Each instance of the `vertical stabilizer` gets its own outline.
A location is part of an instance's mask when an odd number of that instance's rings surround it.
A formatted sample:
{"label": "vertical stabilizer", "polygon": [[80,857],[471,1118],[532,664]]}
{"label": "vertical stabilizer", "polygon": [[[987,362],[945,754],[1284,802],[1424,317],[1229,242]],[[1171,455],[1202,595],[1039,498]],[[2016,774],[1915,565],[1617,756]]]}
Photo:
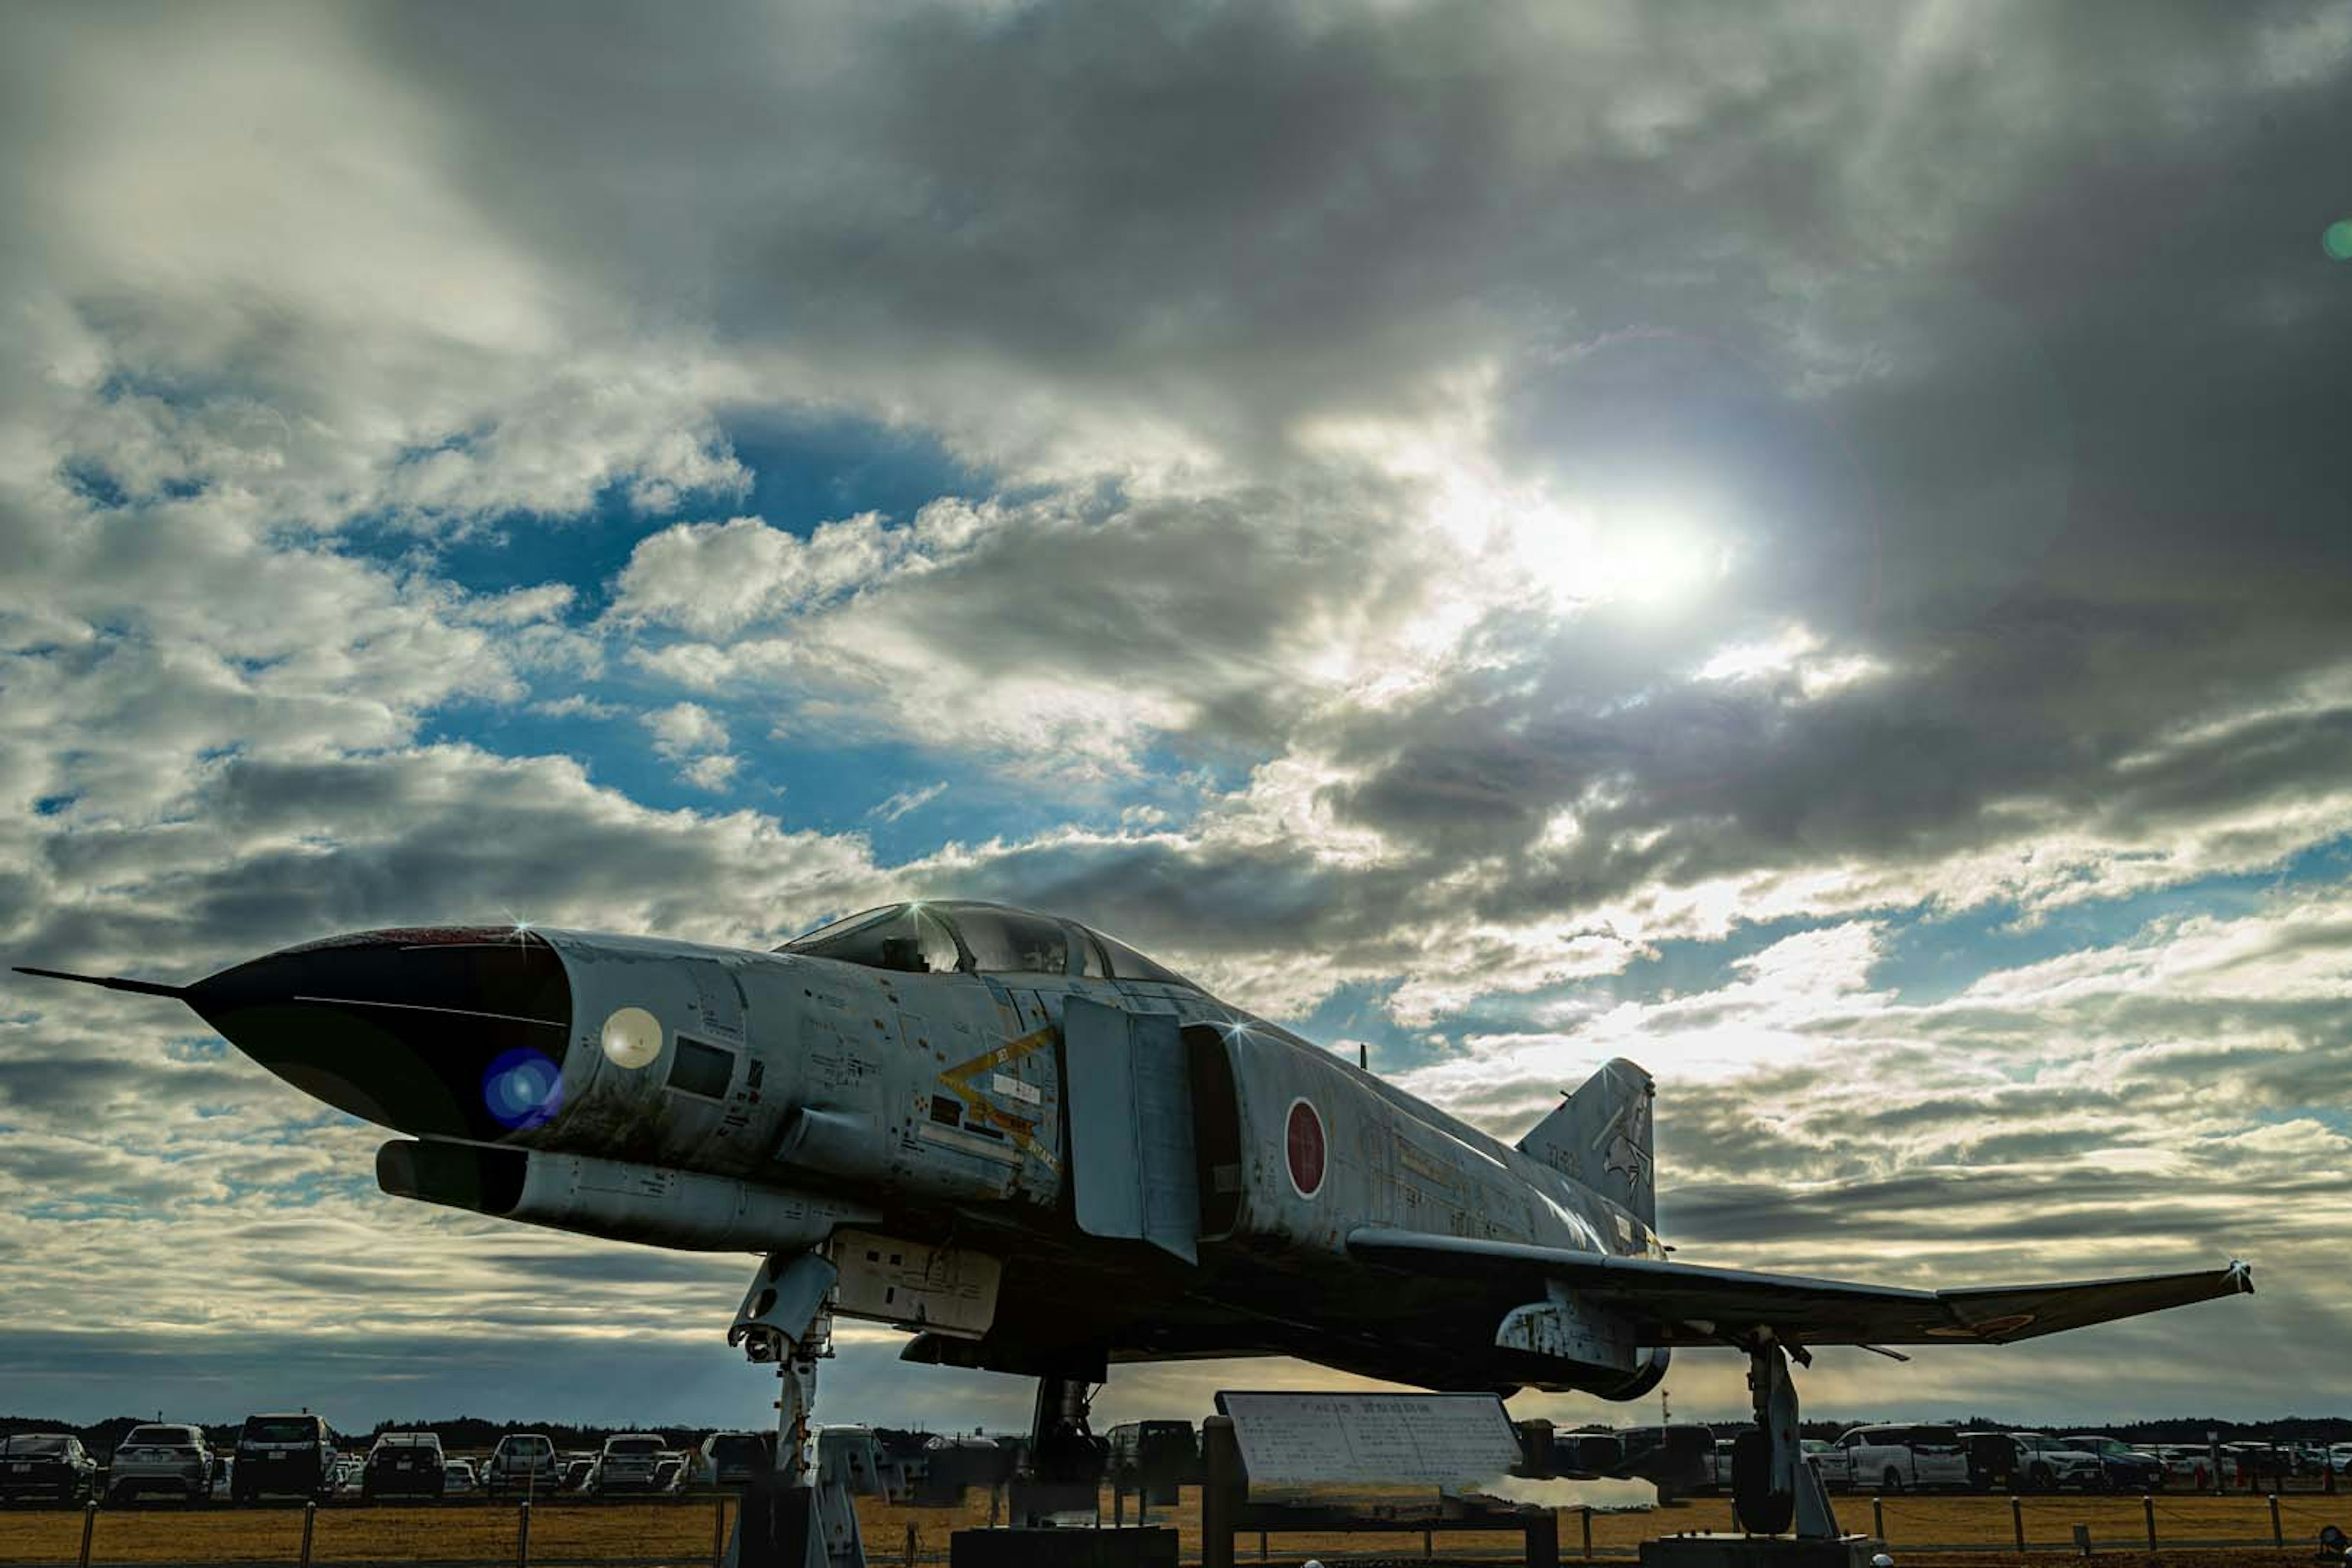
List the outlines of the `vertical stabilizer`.
{"label": "vertical stabilizer", "polygon": [[1609,1061],[1520,1140],[1517,1147],[1625,1208],[1646,1226],[1655,1229],[1652,1101],[1655,1092],[1651,1076],[1640,1066],[1621,1058]]}

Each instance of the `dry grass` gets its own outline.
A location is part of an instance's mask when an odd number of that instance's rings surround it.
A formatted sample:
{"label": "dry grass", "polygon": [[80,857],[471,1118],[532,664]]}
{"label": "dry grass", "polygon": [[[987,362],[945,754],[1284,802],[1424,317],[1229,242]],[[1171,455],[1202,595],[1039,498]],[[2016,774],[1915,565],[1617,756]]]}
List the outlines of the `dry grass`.
{"label": "dry grass", "polygon": [[[458,1503],[440,1505],[330,1506],[317,1514],[313,1562],[514,1562],[518,1513],[511,1504]],[[159,1507],[100,1511],[94,1539],[93,1563],[293,1563],[299,1555],[303,1519],[299,1507],[187,1510]],[[710,1499],[604,1504],[557,1500],[536,1504],[530,1532],[533,1562],[655,1559],[688,1565],[709,1563],[719,1502]],[[2068,1497],[2026,1500],[2028,1554],[1970,1555],[1971,1564],[2083,1564],[2071,1548],[2074,1524],[2089,1524],[2099,1561],[2141,1568],[2148,1563],[2142,1506],[2137,1498]],[[2011,1547],[2014,1526],[2004,1497],[1910,1497],[1885,1500],[1885,1531],[1898,1559],[1916,1558],[1933,1546]],[[918,1559],[943,1562],[951,1531],[987,1522],[989,1496],[974,1491],[961,1509],[918,1509],[860,1500],[869,1558],[877,1565],[902,1562],[911,1525]],[[2175,1497],[2158,1501],[2159,1540],[2269,1540],[2271,1517],[2263,1498]],[[2287,1551],[2221,1553],[2169,1548],[2160,1554],[2165,1564],[2309,1563],[2319,1525],[2334,1521],[2352,1529],[2352,1500],[2309,1496],[2283,1500]],[[79,1511],[17,1509],[0,1516],[0,1564],[72,1563],[79,1554],[82,1520]],[[1731,1528],[1727,1500],[1698,1498],[1654,1512],[1593,1516],[1594,1548],[1625,1553],[1639,1541],[1664,1533]],[[1273,1562],[1324,1553],[1420,1558],[1418,1529],[1402,1534],[1272,1534]],[[1438,1557],[1507,1560],[1517,1549],[1512,1535],[1438,1531],[1431,1542]],[[1178,1528],[1187,1559],[1198,1561],[1198,1493],[1187,1490],[1181,1507],[1150,1518]],[[1841,1523],[1852,1531],[1873,1527],[1868,1497],[1837,1498]],[[1577,1558],[1583,1540],[1579,1519],[1570,1513],[1560,1520],[1563,1557]],[[1244,1562],[1256,1561],[1257,1539],[1246,1533],[1240,1543]]]}

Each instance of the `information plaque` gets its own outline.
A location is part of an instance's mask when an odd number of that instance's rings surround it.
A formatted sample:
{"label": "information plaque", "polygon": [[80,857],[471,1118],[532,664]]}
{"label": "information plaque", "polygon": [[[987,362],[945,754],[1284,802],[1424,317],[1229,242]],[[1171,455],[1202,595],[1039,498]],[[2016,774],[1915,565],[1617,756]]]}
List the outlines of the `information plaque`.
{"label": "information plaque", "polygon": [[1230,1418],[1252,1489],[1379,1484],[1425,1484],[1444,1489],[1487,1482],[1521,1462],[1521,1447],[1499,1397],[1492,1394],[1220,1393],[1215,1396],[1219,1412]]}

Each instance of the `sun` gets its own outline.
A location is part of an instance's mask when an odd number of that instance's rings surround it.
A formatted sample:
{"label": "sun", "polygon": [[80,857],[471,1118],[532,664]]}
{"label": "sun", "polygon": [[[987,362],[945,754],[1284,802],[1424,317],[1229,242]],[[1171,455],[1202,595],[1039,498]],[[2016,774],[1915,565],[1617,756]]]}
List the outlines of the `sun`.
{"label": "sun", "polygon": [[1730,553],[1722,533],[1701,506],[1679,500],[1644,499],[1583,504],[1540,501],[1502,509],[1496,515],[1497,530],[1509,562],[1564,609],[1614,605],[1654,613],[1667,613],[1696,603],[1729,572]]}

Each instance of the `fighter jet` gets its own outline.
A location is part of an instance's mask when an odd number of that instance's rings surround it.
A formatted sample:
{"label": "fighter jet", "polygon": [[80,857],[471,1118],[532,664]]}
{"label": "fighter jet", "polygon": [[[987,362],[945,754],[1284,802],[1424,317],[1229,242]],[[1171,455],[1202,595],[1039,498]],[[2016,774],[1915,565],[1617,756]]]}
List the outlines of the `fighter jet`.
{"label": "fighter jet", "polygon": [[1789,1363],[1821,1347],[2009,1342],[2252,1289],[2246,1267],[2105,1281],[1926,1290],[1727,1269],[1672,1258],[1656,1227],[1652,1076],[1612,1060],[1509,1146],[1305,1038],[1228,1004],[1125,944],[1065,918],[980,902],[909,902],[856,914],[767,952],[558,930],[458,926],[370,931],[287,949],[184,986],[25,970],[183,1000],[245,1053],[307,1094],[400,1133],[376,1157],[385,1193],[525,1223],[666,1247],[764,1253],[729,1338],[785,1373],[783,1468],[801,1476],[814,1373],[835,1312],[913,1330],[907,1360],[1034,1376],[1041,1463],[1085,1434],[1087,1393],[1114,1363],[1272,1352],[1425,1389],[1572,1390],[1628,1401],[1657,1386],[1675,1347],[1733,1347],[1749,1355],[1758,1423],[1740,1456],[1741,1517],[1757,1531],[1786,1529],[1804,1484]]}

